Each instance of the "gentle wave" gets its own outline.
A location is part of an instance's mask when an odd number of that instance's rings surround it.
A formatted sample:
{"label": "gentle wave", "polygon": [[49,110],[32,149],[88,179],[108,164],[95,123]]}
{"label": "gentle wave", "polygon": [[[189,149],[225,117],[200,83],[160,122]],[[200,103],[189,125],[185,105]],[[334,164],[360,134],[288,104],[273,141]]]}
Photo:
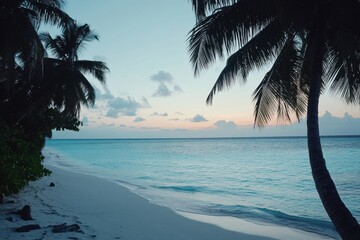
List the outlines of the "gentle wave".
{"label": "gentle wave", "polygon": [[296,216],[289,215],[280,211],[277,211],[265,208],[249,207],[238,205],[229,206],[219,205],[213,205],[215,206],[206,207],[201,210],[206,213],[210,215],[223,216],[230,216],[239,218],[246,219],[253,221],[259,221],[272,224],[276,224],[293,228],[299,229],[307,232],[320,233],[325,236],[336,238],[339,237],[335,229],[330,221],[327,221],[304,217]]}
{"label": "gentle wave", "polygon": [[208,189],[205,187],[189,186],[160,186],[155,188],[164,189],[168,189],[176,191],[187,192],[204,192]]}
{"label": "gentle wave", "polygon": [[[325,236],[334,238],[338,238],[338,234],[330,221],[316,219],[305,217],[289,215],[283,212],[265,208],[244,206],[240,205],[214,205],[200,208],[194,208],[192,212],[196,214],[200,214],[216,216],[230,216],[238,218],[245,219],[260,223],[266,223],[279,225],[302,230],[307,232],[320,233]],[[191,193],[213,193],[215,192],[220,193],[225,191],[215,191],[206,187],[187,185],[181,186],[152,186],[153,188],[178,192]]]}

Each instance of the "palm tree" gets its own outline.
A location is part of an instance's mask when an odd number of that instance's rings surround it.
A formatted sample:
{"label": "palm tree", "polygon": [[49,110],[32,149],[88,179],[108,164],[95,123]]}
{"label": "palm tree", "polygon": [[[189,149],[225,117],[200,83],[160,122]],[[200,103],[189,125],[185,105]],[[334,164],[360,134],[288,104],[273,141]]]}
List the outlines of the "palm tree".
{"label": "palm tree", "polygon": [[87,60],[79,60],[79,55],[87,42],[99,39],[97,34],[94,33],[87,24],[77,26],[76,22],[69,22],[64,29],[61,35],[54,38],[48,33],[41,33],[40,37],[44,44],[46,49],[49,49],[55,58],[48,57],[44,58],[44,81],[40,83],[40,92],[43,97],[42,102],[48,106],[52,104],[58,109],[66,113],[74,116],[78,116],[81,104],[86,106],[93,105],[95,101],[95,91],[94,89],[84,74],[89,73],[93,75],[100,83],[105,84],[105,75],[109,70],[104,62]]}
{"label": "palm tree", "polygon": [[2,94],[1,98],[7,100],[8,97],[14,94],[15,90],[16,76],[16,69],[20,64],[26,73],[23,80],[30,81],[36,71],[41,70],[42,59],[44,52],[42,45],[37,33],[37,30],[41,23],[48,23],[63,26],[71,19],[68,15],[61,10],[63,4],[63,0],[2,0],[0,4],[0,29],[2,36],[0,39],[0,64],[2,72],[2,84],[6,85],[5,90]]}
{"label": "palm tree", "polygon": [[42,78],[43,68],[42,60],[44,55],[44,49],[39,38],[37,31],[41,23],[46,23],[55,24],[59,26],[63,26],[72,19],[65,13],[61,9],[63,5],[63,0],[2,0],[0,3],[0,30],[2,34],[0,42],[0,117],[9,122],[18,122],[27,110],[28,106],[25,104],[28,93],[31,89],[34,79]]}
{"label": "palm tree", "polygon": [[360,104],[360,2],[356,0],[301,0],[297,1],[277,0],[191,0],[198,22],[190,32],[189,39],[189,49],[191,61],[196,75],[206,68],[219,58],[229,56],[226,63],[207,99],[207,103],[211,104],[216,92],[232,86],[234,82],[239,81],[245,82],[250,71],[261,67],[271,61],[272,65],[253,94],[255,103],[255,125],[262,127],[276,114],[278,119],[290,122],[293,117],[299,119],[307,113],[307,131],[309,156],[314,182],[323,205],[340,236],[344,239],[360,239],[360,227],[357,221],[343,203],[329,174],[322,152],[319,132],[318,117],[318,108],[319,98],[325,86],[329,85],[332,91],[338,94],[350,104]]}

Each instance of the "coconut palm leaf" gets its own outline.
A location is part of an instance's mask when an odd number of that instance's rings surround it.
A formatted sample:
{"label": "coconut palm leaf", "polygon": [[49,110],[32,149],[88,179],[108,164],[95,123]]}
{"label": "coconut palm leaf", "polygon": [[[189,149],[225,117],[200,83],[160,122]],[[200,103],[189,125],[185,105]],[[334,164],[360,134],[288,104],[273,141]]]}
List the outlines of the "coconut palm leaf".
{"label": "coconut palm leaf", "polygon": [[75,62],[78,58],[78,56],[82,51],[86,45],[87,42],[90,42],[94,40],[99,40],[99,39],[98,35],[93,32],[90,28],[88,24],[81,25],[77,25],[76,22],[71,22],[73,23],[68,24],[63,33],[59,38],[59,42],[62,46],[69,58],[72,58]]}
{"label": "coconut palm leaf", "polygon": [[218,58],[223,58],[225,54],[232,52],[237,47],[241,47],[244,45],[263,28],[269,24],[274,17],[274,9],[270,8],[258,7],[262,5],[256,0],[252,1],[241,1],[233,5],[224,7],[216,10],[213,14],[199,21],[194,28],[190,31],[190,35],[188,39],[189,43],[190,60],[193,65],[196,76],[201,70],[206,68]]}
{"label": "coconut palm leaf", "polygon": [[235,0],[192,0],[192,3],[195,14],[198,20],[206,16],[207,13],[212,11],[218,8],[235,3],[237,1]]}
{"label": "coconut palm leaf", "polygon": [[271,23],[263,29],[250,40],[241,48],[229,57],[225,66],[214,85],[207,98],[206,103],[211,104],[214,96],[218,91],[222,91],[224,87],[230,88],[237,79],[241,81],[246,81],[249,72],[256,68],[261,68],[266,62],[271,61],[276,57],[284,44],[286,37],[286,32],[280,27],[277,21]]}
{"label": "coconut palm leaf", "polygon": [[64,48],[63,50],[63,45],[60,45],[60,42],[58,37],[54,39],[52,37],[50,33],[48,32],[43,32],[39,34],[40,41],[41,40],[43,43],[45,48],[50,50],[52,55],[56,57],[57,58],[61,58],[66,54]]}
{"label": "coconut palm leaf", "polygon": [[105,62],[99,61],[79,60],[74,62],[74,67],[78,70],[84,73],[89,73],[93,75],[100,83],[105,84],[105,77],[107,72],[109,72],[109,70]]}
{"label": "coconut palm leaf", "polygon": [[339,67],[331,71],[336,71],[336,77],[333,77],[333,81],[331,83],[331,91],[340,94],[341,97],[346,100],[347,103],[354,104],[360,104],[360,75],[359,71],[360,61],[360,57],[354,53],[349,56],[340,63],[338,63]]}
{"label": "coconut palm leaf", "polygon": [[283,120],[286,122],[291,122],[291,117],[294,112],[297,117],[302,116],[306,111],[306,94],[304,94],[298,86],[299,72],[299,67],[301,64],[300,51],[298,48],[298,43],[291,37],[285,44],[269,72],[265,76],[258,87],[256,89],[253,94],[255,103],[255,108],[254,112],[255,118],[255,124],[258,126],[264,126],[272,117],[276,111],[278,120]]}
{"label": "coconut palm leaf", "polygon": [[37,17],[33,19],[35,27],[36,26],[40,26],[38,25],[42,22],[57,25],[64,27],[70,21],[72,21],[71,17],[63,11],[61,9],[63,8],[64,2],[65,1],[59,0],[29,0],[24,4],[28,7],[26,8],[31,11],[36,13]]}

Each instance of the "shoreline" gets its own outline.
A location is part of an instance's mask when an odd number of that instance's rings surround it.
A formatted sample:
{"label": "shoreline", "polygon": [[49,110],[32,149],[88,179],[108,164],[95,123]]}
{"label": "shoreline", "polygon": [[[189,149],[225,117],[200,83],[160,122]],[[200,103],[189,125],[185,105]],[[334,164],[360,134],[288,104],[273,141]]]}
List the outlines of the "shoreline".
{"label": "shoreline", "polygon": [[[53,171],[52,175],[31,183],[19,195],[7,197],[4,201],[13,200],[15,204],[4,204],[1,210],[0,219],[2,223],[0,229],[0,239],[62,239],[66,237],[72,239],[150,239],[158,240],[173,239],[251,239],[255,240],[276,239],[330,239],[320,235],[304,232],[300,230],[280,226],[255,224],[244,220],[231,217],[222,217],[208,216],[174,211],[165,207],[156,205],[117,183],[93,176],[72,172],[49,164],[45,164],[47,168]],[[32,207],[32,216],[35,220],[25,222],[11,215],[6,215],[10,210],[22,208],[26,203]],[[50,228],[45,226],[60,224],[79,224],[82,232],[52,233]],[[12,228],[35,223],[39,224],[42,228],[28,233],[18,233],[12,232]],[[11,223],[5,219],[10,216],[15,220]],[[49,187],[50,182],[54,182],[56,187]]]}

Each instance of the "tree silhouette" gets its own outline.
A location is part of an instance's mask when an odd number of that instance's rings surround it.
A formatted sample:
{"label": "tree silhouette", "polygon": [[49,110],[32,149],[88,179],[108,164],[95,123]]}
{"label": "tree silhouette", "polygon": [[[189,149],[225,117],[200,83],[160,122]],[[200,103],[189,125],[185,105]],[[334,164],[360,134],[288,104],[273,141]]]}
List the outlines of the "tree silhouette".
{"label": "tree silhouette", "polygon": [[275,0],[262,1],[258,0],[191,0],[197,19],[197,23],[190,33],[189,40],[190,57],[196,74],[208,67],[219,58],[229,55],[226,65],[219,76],[207,99],[207,103],[211,104],[216,92],[232,86],[235,81],[245,82],[250,71],[261,67],[271,62],[272,66],[266,74],[253,94],[255,103],[255,125],[262,127],[276,114],[278,119],[291,122],[293,116],[299,120],[307,112],[307,129],[309,158],[315,185],[323,205],[340,236],[344,239],[360,239],[360,228],[358,223],[343,203],[327,169],[321,146],[318,121],[318,108],[319,98],[325,86],[329,85],[332,91],[339,94],[348,104],[360,104],[360,2],[356,0],[337,1],[333,0],[301,0],[297,1]]}
{"label": "tree silhouette", "polygon": [[46,49],[49,49],[55,58],[44,58],[45,72],[44,81],[41,86],[41,93],[43,102],[47,104],[52,104],[58,109],[72,115],[78,116],[81,104],[88,106],[94,105],[95,99],[95,90],[84,74],[89,73],[93,75],[100,83],[105,84],[105,75],[109,70],[104,62],[87,60],[79,60],[79,54],[84,47],[86,43],[94,40],[98,40],[98,36],[90,29],[89,25],[85,24],[80,26],[74,22],[70,22],[64,29],[62,34],[54,38],[48,33],[41,33],[40,37],[44,43]]}

